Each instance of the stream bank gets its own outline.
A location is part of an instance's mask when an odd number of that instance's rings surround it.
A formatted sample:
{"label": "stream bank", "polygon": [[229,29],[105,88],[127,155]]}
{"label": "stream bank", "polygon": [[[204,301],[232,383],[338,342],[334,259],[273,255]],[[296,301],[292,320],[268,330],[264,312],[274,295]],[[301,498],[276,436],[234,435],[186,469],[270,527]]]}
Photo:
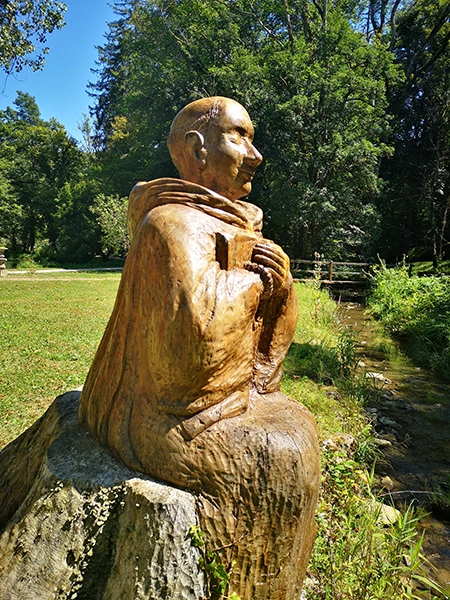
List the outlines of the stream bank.
{"label": "stream bank", "polygon": [[382,455],[377,464],[377,472],[387,497],[397,504],[406,505],[413,502],[432,512],[420,521],[420,525],[426,530],[423,547],[424,553],[436,569],[430,576],[445,589],[450,589],[450,517],[439,509],[439,495],[450,483],[450,385],[441,382],[428,372],[413,365],[393,342],[394,352],[387,352],[375,323],[359,304],[349,302],[341,305],[341,318],[343,323],[354,330],[357,342],[358,365],[375,389],[370,401],[365,408],[374,426]]}

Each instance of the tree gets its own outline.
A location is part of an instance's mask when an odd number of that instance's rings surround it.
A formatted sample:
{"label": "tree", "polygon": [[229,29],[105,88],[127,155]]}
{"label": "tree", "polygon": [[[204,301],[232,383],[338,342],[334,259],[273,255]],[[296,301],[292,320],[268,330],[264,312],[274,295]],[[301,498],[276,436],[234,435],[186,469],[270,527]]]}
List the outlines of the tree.
{"label": "tree", "polygon": [[378,40],[369,40],[351,22],[356,19],[356,6],[348,2],[315,2],[275,0],[251,0],[169,1],[122,0],[114,5],[120,19],[111,24],[107,42],[99,51],[99,79],[92,87],[98,139],[102,142],[105,177],[120,195],[127,193],[137,180],[174,174],[165,144],[171,121],[179,109],[188,102],[201,96],[218,95],[230,96],[245,105],[256,125],[257,137],[255,143],[266,159],[254,183],[254,198],[266,211],[266,233],[287,246],[292,256],[310,256],[316,250],[335,257],[370,253],[371,235],[379,221],[373,201],[380,191],[379,160],[387,153],[386,82],[393,70],[392,56]]}
{"label": "tree", "polygon": [[403,254],[424,258],[432,258],[436,262],[443,258],[445,250],[449,246],[450,172],[450,20],[450,1],[441,1],[420,0],[414,4],[408,4],[398,12],[393,45],[395,56],[402,69],[403,75],[390,90],[389,111],[392,116],[395,148],[395,153],[392,158],[384,160],[381,173],[387,182],[386,193],[380,204],[384,222],[383,245],[391,249],[390,259],[397,258],[401,259]]}
{"label": "tree", "polygon": [[8,175],[9,173],[7,160],[0,158],[0,235],[1,243],[7,242],[14,251],[17,247],[21,230],[23,226],[23,213],[22,208],[15,197],[14,192],[10,183]]}
{"label": "tree", "polygon": [[30,252],[34,250],[37,236],[49,239],[51,244],[56,245],[58,234],[55,221],[59,191],[72,178],[79,179],[83,164],[83,158],[74,140],[68,136],[63,126],[53,119],[47,122],[41,119],[39,110],[32,96],[19,92],[15,101],[16,111],[10,107],[0,113],[0,165],[3,165],[3,176],[6,180],[8,193],[3,195],[2,202],[6,214],[15,215],[14,241],[17,245],[19,239],[24,250]]}
{"label": "tree", "polygon": [[67,8],[65,4],[56,0],[40,0],[31,2],[26,0],[1,0],[0,5],[0,66],[8,73],[19,72],[25,67],[30,67],[34,70],[42,69],[49,49],[46,45],[47,35],[64,26],[64,13]]}
{"label": "tree", "polygon": [[118,195],[112,195],[108,196],[100,194],[95,197],[94,202],[90,210],[95,216],[101,230],[102,253],[106,258],[110,255],[119,255],[124,256],[129,249],[130,239],[127,228],[127,220],[128,198],[124,197],[120,199]]}
{"label": "tree", "polygon": [[60,189],[56,202],[55,220],[57,235],[55,246],[59,260],[63,262],[85,262],[102,251],[100,227],[90,209],[94,199],[101,191],[95,178],[85,177],[65,183]]}

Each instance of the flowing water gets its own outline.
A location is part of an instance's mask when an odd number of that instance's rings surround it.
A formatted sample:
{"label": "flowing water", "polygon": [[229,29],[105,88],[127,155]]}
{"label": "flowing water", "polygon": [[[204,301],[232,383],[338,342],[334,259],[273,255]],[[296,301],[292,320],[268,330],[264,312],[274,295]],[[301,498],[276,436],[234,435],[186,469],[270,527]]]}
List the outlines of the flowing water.
{"label": "flowing water", "polygon": [[430,576],[445,589],[450,590],[450,516],[439,511],[440,486],[450,483],[450,386],[436,379],[428,372],[413,365],[393,343],[394,352],[387,352],[376,323],[367,315],[362,306],[354,303],[343,303],[341,310],[342,321],[355,330],[359,365],[377,392],[366,408],[379,436],[383,457],[379,460],[377,468],[387,495],[397,503],[408,503],[414,500],[433,512],[421,521],[421,525],[426,531],[423,549],[428,559],[437,569]]}

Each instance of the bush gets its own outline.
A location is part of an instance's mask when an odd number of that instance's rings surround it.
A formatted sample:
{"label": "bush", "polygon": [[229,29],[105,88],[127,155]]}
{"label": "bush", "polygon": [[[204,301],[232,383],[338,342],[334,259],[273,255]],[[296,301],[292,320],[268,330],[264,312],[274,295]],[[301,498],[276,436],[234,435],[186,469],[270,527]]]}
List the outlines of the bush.
{"label": "bush", "polygon": [[373,287],[369,300],[369,306],[373,315],[378,318],[391,333],[403,339],[406,351],[418,364],[432,369],[443,378],[450,379],[450,276],[431,276],[427,277],[409,276],[405,265],[389,270],[382,264],[375,272],[373,278]]}
{"label": "bush", "polygon": [[38,264],[45,267],[53,266],[57,262],[58,258],[57,252],[55,248],[50,244],[48,240],[42,240],[36,244],[34,252],[32,256],[34,261]]}

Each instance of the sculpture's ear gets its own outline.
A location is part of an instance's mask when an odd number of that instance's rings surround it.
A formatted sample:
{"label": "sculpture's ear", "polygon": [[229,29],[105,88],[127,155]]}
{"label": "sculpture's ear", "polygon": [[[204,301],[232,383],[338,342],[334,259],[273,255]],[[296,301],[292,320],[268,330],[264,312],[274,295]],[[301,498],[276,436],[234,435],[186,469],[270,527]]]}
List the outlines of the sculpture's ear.
{"label": "sculpture's ear", "polygon": [[195,161],[197,165],[200,169],[203,169],[206,163],[206,159],[207,151],[205,147],[205,143],[204,136],[200,132],[195,130],[192,130],[185,133],[185,140],[187,152],[191,159]]}

